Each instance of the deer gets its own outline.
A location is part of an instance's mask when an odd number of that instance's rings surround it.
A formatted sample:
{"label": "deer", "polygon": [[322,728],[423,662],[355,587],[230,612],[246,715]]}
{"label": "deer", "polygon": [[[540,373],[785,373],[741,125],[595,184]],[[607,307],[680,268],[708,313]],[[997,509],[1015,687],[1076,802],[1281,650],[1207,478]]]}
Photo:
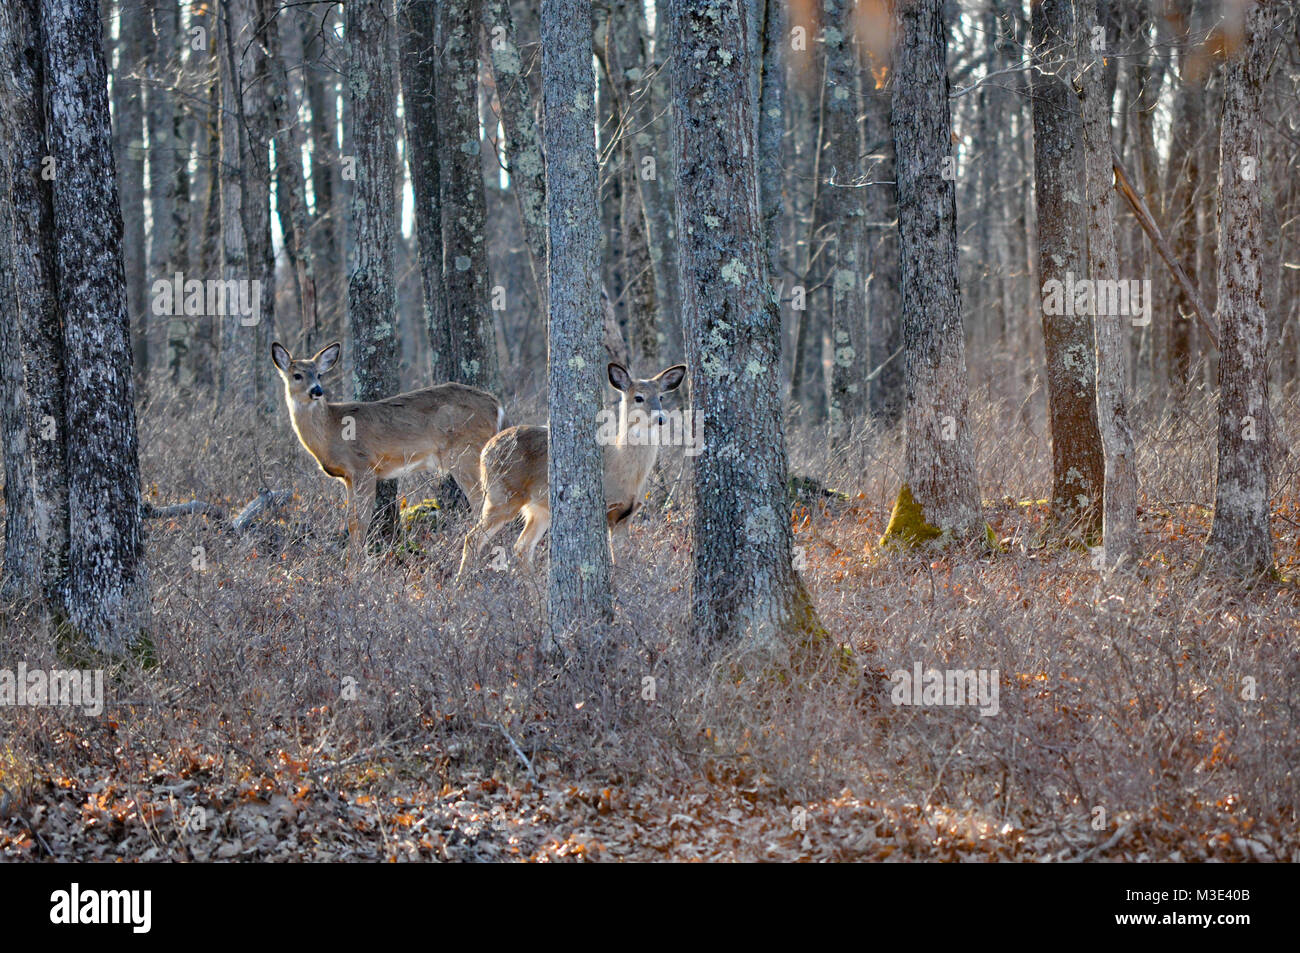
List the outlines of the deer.
{"label": "deer", "polygon": [[[466,536],[456,582],[462,580],[468,563],[506,523],[521,514],[525,523],[512,551],[531,574],[535,549],[551,524],[548,471],[548,427],[524,425],[505,428],[484,444],[479,461],[480,492],[483,498],[481,516]],[[620,392],[617,436],[603,445],[603,481],[611,562],[615,530],[628,531],[628,521],[640,507],[645,487],[657,459],[660,441],[650,428],[663,428],[666,422],[661,396],[678,388],[687,373],[686,365],[675,365],[648,379],[634,379],[623,363],[611,362],[607,369],[609,383]]]}
{"label": "deer", "polygon": [[374,401],[330,402],[320,378],[335,366],[342,352],[339,342],[328,345],[309,359],[296,359],[277,341],[271,348],[271,358],[284,383],[286,403],[295,435],[327,476],[341,481],[345,486],[350,558],[362,556],[370,524],[377,481],[426,470],[450,473],[477,513],[482,504],[478,466],[482,449],[507,423],[503,407],[493,395],[474,387],[457,383],[444,383]]}

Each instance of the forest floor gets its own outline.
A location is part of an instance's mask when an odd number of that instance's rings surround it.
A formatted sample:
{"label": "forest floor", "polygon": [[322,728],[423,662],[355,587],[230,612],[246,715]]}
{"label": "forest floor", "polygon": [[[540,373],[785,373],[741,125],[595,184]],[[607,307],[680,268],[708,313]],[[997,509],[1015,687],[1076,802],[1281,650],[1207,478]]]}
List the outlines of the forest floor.
{"label": "forest floor", "polygon": [[[1189,433],[1148,435],[1140,571],[1102,578],[1085,551],[1050,545],[1046,507],[1030,494],[986,500],[986,513],[1002,550],[899,554],[877,548],[889,514],[891,442],[873,444],[869,481],[827,480],[847,493],[802,500],[794,509],[796,558],[827,630],[851,651],[851,665],[752,674],[688,638],[686,513],[670,504],[653,510],[618,547],[615,623],[605,632],[579,634],[561,651],[542,651],[543,578],[480,566],[463,591],[451,588],[465,522],[412,527],[405,545],[352,572],[341,569],[340,499],[288,439],[241,462],[244,479],[203,469],[249,423],[229,422],[183,438],[209,442],[205,456],[166,453],[177,438],[163,413],[142,434],[148,497],[156,504],[197,497],[234,509],[265,487],[293,489],[291,502],[242,535],[214,517],[150,520],[148,545],[154,606],[153,665],[119,664],[106,673],[106,708],[98,718],[61,708],[12,708],[0,713],[0,858],[11,860],[1300,860],[1297,775],[1300,740],[1300,496],[1282,467],[1274,522],[1280,578],[1243,587],[1193,572],[1210,519],[1206,485],[1178,476],[1205,468],[1210,419]],[[917,665],[996,671],[999,710],[985,717],[972,706],[910,707],[892,703],[890,674]],[[15,608],[3,614],[4,667],[68,667],[49,631]],[[1043,458],[1003,439],[981,458],[983,485],[1032,489]],[[672,484],[675,463],[668,461],[659,482]]]}

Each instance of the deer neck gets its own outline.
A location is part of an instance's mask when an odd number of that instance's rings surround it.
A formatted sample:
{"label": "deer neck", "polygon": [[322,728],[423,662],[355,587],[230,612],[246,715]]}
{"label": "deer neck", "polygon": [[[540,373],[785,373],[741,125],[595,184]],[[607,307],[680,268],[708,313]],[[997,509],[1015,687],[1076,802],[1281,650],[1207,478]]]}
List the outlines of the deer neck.
{"label": "deer neck", "polygon": [[610,449],[609,473],[613,487],[620,495],[635,496],[639,494],[655,464],[659,450],[658,441],[652,441],[651,429],[653,425],[649,413],[636,413],[629,408],[627,401],[621,401],[619,411],[619,427],[616,441]]}
{"label": "deer neck", "polygon": [[330,434],[337,429],[334,408],[324,399],[299,402],[286,394],[293,428],[303,446],[319,460],[328,447]]}

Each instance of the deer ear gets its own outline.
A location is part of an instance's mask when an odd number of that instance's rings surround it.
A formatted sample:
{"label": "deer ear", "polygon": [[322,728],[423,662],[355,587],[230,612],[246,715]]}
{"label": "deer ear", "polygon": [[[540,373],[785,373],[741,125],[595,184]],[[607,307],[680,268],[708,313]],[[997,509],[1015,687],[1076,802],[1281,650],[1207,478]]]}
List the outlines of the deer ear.
{"label": "deer ear", "polygon": [[677,389],[684,379],[687,369],[686,365],[680,364],[666,369],[654,378],[660,385],[661,393]]}
{"label": "deer ear", "polygon": [[608,374],[609,380],[612,386],[621,391],[629,391],[634,386],[629,372],[622,364],[615,362],[611,362],[608,366]]}
{"label": "deer ear", "polygon": [[290,353],[278,342],[274,342],[271,347],[271,354],[274,365],[281,371],[287,371],[288,367],[292,361]]}
{"label": "deer ear", "polygon": [[322,373],[326,372],[336,364],[341,354],[341,345],[336,342],[324,348],[314,356],[313,360],[317,365],[317,372]]}

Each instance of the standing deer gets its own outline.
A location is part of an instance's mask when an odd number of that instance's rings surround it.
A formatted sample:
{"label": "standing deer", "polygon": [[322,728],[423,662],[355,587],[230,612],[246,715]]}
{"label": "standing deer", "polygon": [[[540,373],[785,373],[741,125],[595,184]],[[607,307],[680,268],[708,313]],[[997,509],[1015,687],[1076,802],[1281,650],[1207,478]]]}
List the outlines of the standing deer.
{"label": "standing deer", "polygon": [[376,482],[423,470],[449,472],[476,509],[481,505],[477,460],[485,444],[505,425],[504,411],[496,398],[480,389],[456,383],[445,383],[371,402],[329,402],[319,378],[338,362],[341,350],[339,343],[329,345],[309,359],[294,359],[279,342],[272,344],[272,360],[284,382],[286,400],[295,434],[327,475],[343,482],[347,496],[347,516],[351,553],[361,556],[372,515]]}
{"label": "standing deer", "polygon": [[[457,581],[461,580],[472,552],[476,555],[509,520],[522,513],[526,522],[512,550],[531,571],[535,549],[550,525],[548,466],[548,428],[544,426],[515,426],[503,430],[488,441],[480,456],[480,482],[484,500],[481,516],[466,536]],[[639,509],[646,484],[657,458],[660,441],[650,430],[666,425],[660,396],[679,387],[687,370],[685,365],[674,365],[650,379],[635,380],[621,363],[608,364],[609,382],[621,392],[616,440],[603,446],[604,486],[611,558],[613,554],[613,533],[618,526],[626,531],[628,519]]]}

